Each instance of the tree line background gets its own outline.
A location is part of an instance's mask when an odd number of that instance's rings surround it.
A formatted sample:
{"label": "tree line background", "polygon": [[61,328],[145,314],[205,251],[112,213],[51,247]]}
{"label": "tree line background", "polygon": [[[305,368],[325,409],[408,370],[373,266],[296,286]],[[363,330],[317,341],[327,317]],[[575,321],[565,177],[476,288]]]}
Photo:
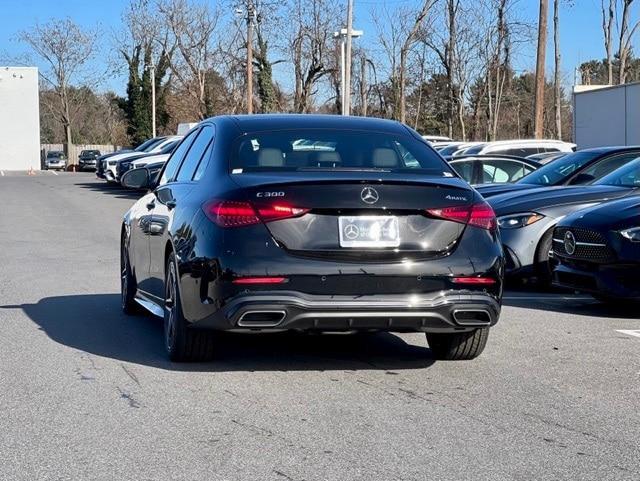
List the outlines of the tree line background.
{"label": "tree line background", "polygon": [[[255,11],[253,43],[254,103],[256,111],[340,113],[340,46],[333,33],[345,25],[345,0],[249,0],[216,2],[195,0],[131,0],[122,13],[121,24],[107,45],[95,42],[104,33],[75,23],[71,18],[53,19],[21,32],[18,39],[29,46],[33,57],[23,59],[41,64],[41,142],[46,143],[89,143],[135,145],[151,136],[151,66],[155,71],[158,133],[175,133],[178,122],[197,121],[214,115],[245,112],[246,106],[246,12]],[[440,134],[463,140],[487,140],[533,137],[535,72],[514,70],[524,45],[535,41],[536,25],[518,15],[520,0],[418,0],[413,4],[398,2],[376,4],[371,13],[375,31],[366,31],[368,41],[354,40],[352,68],[352,114],[397,119],[425,134]],[[602,0],[602,25],[592,27],[602,33],[605,58],[584,62],[577,71],[583,84],[612,84],[640,80],[640,59],[635,59],[630,43],[640,25],[630,23],[634,0]],[[571,0],[554,0],[552,32],[555,48],[554,76],[546,81],[544,137],[571,139],[570,95],[563,87],[559,43],[561,34],[560,3],[577,8]],[[99,90],[107,75],[127,77],[125,96]],[[97,56],[109,57],[109,71],[101,74],[90,67]]]}

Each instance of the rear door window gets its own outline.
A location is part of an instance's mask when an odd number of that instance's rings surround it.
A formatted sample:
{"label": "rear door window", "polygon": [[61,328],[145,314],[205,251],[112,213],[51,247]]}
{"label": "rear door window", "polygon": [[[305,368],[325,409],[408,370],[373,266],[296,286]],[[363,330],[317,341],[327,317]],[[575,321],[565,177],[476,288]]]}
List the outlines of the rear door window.
{"label": "rear door window", "polygon": [[534,170],[531,166],[517,160],[504,159],[483,160],[483,177],[485,182],[502,183],[513,182],[523,177]]}
{"label": "rear door window", "polygon": [[473,183],[475,181],[473,173],[475,161],[471,160],[467,160],[461,161],[450,162],[450,164],[454,169],[463,179],[469,183]]}
{"label": "rear door window", "polygon": [[213,138],[213,128],[207,124],[199,130],[200,131],[192,144],[183,161],[176,178],[176,181],[180,182],[191,181],[194,175],[196,169],[209,145]]}
{"label": "rear door window", "polygon": [[180,145],[176,148],[164,167],[159,185],[163,185],[174,180],[176,174],[181,164],[199,131],[200,130],[194,130],[184,138]]}

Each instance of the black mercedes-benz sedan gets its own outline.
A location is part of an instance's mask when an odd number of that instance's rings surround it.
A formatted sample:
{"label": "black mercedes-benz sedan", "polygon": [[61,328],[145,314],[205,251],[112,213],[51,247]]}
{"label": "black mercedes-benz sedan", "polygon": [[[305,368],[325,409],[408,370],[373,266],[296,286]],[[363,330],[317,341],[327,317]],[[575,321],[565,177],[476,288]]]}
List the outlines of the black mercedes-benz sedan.
{"label": "black mercedes-benz sedan", "polygon": [[121,237],[122,308],[132,313],[139,304],[164,319],[165,343],[170,360],[182,361],[208,359],[215,351],[216,331],[367,331],[424,332],[435,359],[472,359],[481,353],[500,312],[504,259],[493,211],[416,132],[399,123],[369,118],[310,115],[219,116],[204,121],[186,135],[154,179],[145,168],[129,170],[121,179],[125,187],[150,189],[124,216]]}
{"label": "black mercedes-benz sedan", "polygon": [[[554,284],[559,286],[589,293],[601,301],[627,300],[640,301],[640,277],[637,272],[640,268],[640,197],[633,196],[580,211],[562,220],[554,230],[553,241],[553,256],[557,263],[554,272]],[[640,184],[640,176],[636,181]]]}

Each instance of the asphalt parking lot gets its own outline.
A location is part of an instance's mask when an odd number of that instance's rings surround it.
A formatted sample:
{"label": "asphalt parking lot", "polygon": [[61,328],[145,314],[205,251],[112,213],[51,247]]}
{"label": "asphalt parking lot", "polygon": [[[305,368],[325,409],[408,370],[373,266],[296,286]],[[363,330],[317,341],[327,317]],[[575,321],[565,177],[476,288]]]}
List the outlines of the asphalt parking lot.
{"label": "asphalt parking lot", "polygon": [[493,329],[483,356],[470,362],[433,362],[423,335],[226,335],[219,360],[205,364],[172,364],[164,357],[161,322],[153,317],[125,317],[119,309],[119,221],[137,195],[97,180],[92,173],[77,174],[41,172],[34,176],[6,173],[0,183],[0,479],[289,480],[592,480],[640,480],[640,320],[637,308],[603,306],[584,295],[507,291],[500,323]]}

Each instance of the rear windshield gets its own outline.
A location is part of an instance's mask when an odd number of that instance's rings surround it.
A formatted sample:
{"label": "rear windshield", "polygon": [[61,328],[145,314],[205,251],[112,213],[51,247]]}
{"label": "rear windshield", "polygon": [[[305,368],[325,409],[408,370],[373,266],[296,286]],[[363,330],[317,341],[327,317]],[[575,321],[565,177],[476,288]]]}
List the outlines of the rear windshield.
{"label": "rear windshield", "polygon": [[465,155],[474,155],[478,154],[482,151],[485,146],[484,144],[480,144],[480,145],[473,146],[469,148],[467,148],[464,152]]}
{"label": "rear windshield", "polygon": [[568,154],[565,156],[543,166],[532,173],[522,178],[518,183],[541,185],[553,185],[564,181],[568,177],[598,156],[598,153],[590,152],[577,152]]}
{"label": "rear windshield", "polygon": [[452,171],[440,157],[426,144],[410,136],[396,135],[384,132],[321,129],[316,130],[296,129],[250,133],[243,136],[236,142],[230,166],[233,173],[252,171],[295,171],[318,170],[374,170],[417,173],[429,175],[452,176]]}
{"label": "rear windshield", "polygon": [[635,187],[640,187],[640,159],[636,159],[610,173],[594,183],[594,185],[606,185],[637,188]]}

